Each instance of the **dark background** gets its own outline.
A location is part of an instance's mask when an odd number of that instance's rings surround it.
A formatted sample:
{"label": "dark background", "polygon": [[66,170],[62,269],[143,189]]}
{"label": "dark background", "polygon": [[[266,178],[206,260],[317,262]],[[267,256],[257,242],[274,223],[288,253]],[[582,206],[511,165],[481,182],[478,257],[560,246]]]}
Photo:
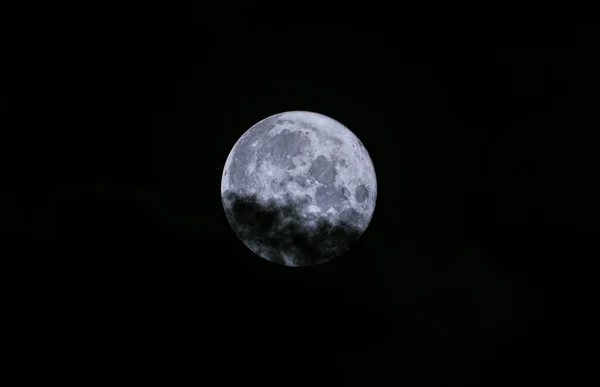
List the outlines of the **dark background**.
{"label": "dark background", "polygon": [[[593,214],[596,174],[592,158],[596,147],[598,67],[594,26],[447,22],[404,15],[396,21],[390,11],[355,11],[363,20],[323,10],[318,14],[298,8],[292,10],[221,6],[212,8],[83,10],[28,37],[34,58],[24,64],[19,91],[32,103],[17,111],[14,94],[4,100],[7,111],[17,113],[14,128],[23,150],[9,161],[1,200],[5,253],[18,268],[4,271],[9,279],[19,279],[9,295],[19,311],[12,317],[24,331],[21,357],[38,360],[40,375],[51,380],[142,380],[175,383],[186,381],[223,385],[242,383],[333,386],[460,385],[503,386],[509,383],[571,382],[585,376],[590,335],[591,285],[588,276],[597,221]],[[331,116],[351,129],[369,150],[378,178],[378,202],[370,227],[348,254],[320,267],[296,269],[277,266],[257,257],[236,238],[223,213],[219,185],[226,156],[242,133],[264,117],[287,110],[310,110]]]}

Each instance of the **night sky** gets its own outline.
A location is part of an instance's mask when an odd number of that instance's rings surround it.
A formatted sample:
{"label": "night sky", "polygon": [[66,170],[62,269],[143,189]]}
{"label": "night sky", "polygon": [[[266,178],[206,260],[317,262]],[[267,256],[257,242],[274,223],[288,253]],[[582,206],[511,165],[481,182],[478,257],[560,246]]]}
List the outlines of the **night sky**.
{"label": "night sky", "polygon": [[[309,17],[292,11],[214,8],[104,11],[40,37],[41,61],[29,70],[35,107],[22,116],[16,131],[29,143],[7,178],[16,179],[2,192],[3,238],[19,265],[16,296],[24,296],[26,335],[49,380],[115,380],[212,385],[417,386],[498,386],[575,381],[587,367],[584,346],[588,339],[589,284],[584,278],[597,226],[592,210],[596,172],[593,166],[594,132],[598,127],[599,64],[592,26],[474,25],[405,19],[400,23],[354,23],[347,17]],[[220,196],[220,180],[227,155],[239,137],[255,123],[275,113],[291,110],[317,111],[341,122],[359,137],[371,155],[378,179],[378,197],[372,223],[350,252],[329,263],[311,268],[286,268],[257,257],[237,239],[225,217]]]}

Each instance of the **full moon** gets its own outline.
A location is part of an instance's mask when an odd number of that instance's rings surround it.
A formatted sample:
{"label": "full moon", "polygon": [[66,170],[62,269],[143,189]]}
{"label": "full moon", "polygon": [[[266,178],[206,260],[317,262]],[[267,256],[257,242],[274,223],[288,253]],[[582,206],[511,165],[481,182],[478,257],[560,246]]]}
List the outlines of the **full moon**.
{"label": "full moon", "polygon": [[237,236],[249,249],[261,257],[274,263],[293,267],[310,266],[325,263],[348,251],[354,242],[359,239],[369,225],[375,208],[377,189],[375,170],[369,154],[357,136],[339,122],[325,115],[304,111],[291,111],[273,115],[258,122],[245,132],[234,145],[226,160],[221,180],[221,194],[224,210],[229,223]]}

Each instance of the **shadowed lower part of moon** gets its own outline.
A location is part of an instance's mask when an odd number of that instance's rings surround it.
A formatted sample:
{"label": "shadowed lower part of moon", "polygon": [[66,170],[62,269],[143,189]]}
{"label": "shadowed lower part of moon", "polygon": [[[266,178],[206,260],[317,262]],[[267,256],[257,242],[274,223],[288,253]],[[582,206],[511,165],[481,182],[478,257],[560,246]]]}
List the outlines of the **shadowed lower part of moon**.
{"label": "shadowed lower part of moon", "polygon": [[327,262],[348,251],[353,243],[358,240],[364,230],[356,226],[360,221],[361,215],[355,211],[348,212],[344,218],[333,223],[327,218],[316,215],[311,219],[299,211],[306,204],[289,198],[282,205],[271,201],[265,203],[259,200],[256,195],[243,195],[227,190],[223,195],[225,213],[236,234],[248,247],[259,255],[275,263],[288,266],[310,266]]}

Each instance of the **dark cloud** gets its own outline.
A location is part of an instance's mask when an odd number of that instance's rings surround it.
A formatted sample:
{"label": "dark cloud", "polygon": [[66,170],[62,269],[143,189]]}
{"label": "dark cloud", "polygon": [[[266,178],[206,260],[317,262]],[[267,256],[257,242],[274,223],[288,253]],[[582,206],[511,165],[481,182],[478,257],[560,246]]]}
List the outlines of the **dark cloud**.
{"label": "dark cloud", "polygon": [[[362,232],[361,228],[355,225],[360,224],[361,218],[360,214],[353,210],[346,211],[340,221],[334,224],[328,220],[315,215],[313,219],[307,219],[305,215],[301,215],[300,209],[307,204],[308,200],[302,201],[289,197],[283,205],[271,201],[266,204],[260,202],[255,195],[241,195],[231,191],[226,191],[223,195],[224,204],[226,215],[237,236],[260,255],[276,263],[285,264],[283,253],[295,257],[294,266],[307,266],[323,263],[332,259],[347,251],[360,236]],[[315,225],[309,225],[314,219]]]}

